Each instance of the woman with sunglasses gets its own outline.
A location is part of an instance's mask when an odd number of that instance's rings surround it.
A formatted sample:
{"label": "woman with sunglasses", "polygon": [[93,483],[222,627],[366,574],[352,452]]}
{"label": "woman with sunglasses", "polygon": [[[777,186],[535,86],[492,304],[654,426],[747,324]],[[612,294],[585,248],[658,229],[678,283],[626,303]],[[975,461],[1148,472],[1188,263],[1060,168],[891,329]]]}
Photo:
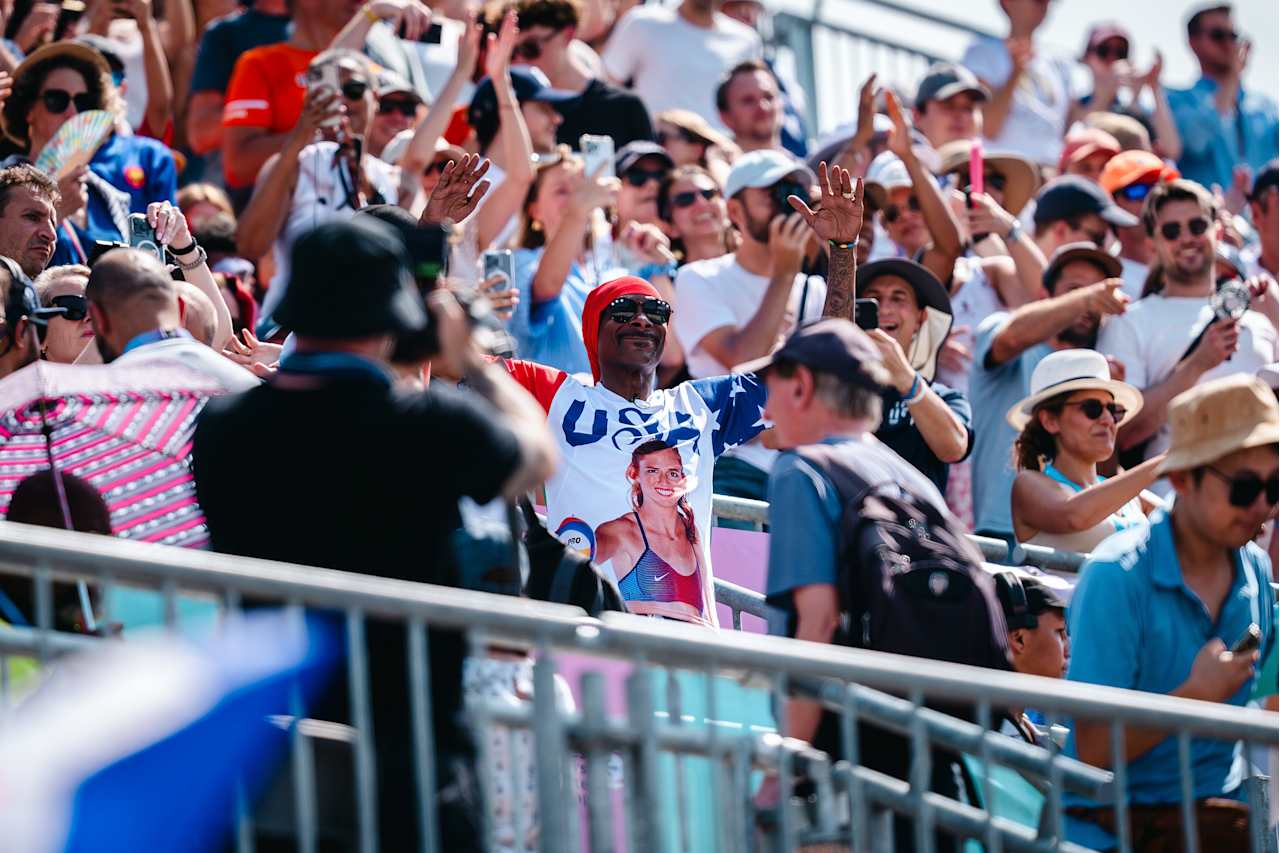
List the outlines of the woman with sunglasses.
{"label": "woman with sunglasses", "polygon": [[705,168],[695,165],[686,165],[677,168],[666,177],[659,188],[658,213],[672,239],[672,250],[681,265],[688,263],[722,256],[734,249],[733,229],[728,217],[726,203],[719,185]]}
{"label": "woman with sunglasses", "polygon": [[[1082,62],[1092,73],[1093,90],[1079,100],[1074,117],[1081,120],[1090,112],[1109,112],[1132,116],[1153,131],[1153,140],[1156,150],[1161,156],[1174,160],[1181,156],[1182,142],[1161,78],[1163,67],[1162,54],[1157,50],[1152,64],[1145,74],[1140,74],[1130,62],[1130,39],[1127,31],[1116,23],[1105,23],[1093,27],[1088,35]],[[1149,110],[1139,102],[1144,89],[1150,89],[1155,110]]]}
{"label": "woman with sunglasses", "polygon": [[65,265],[47,268],[36,280],[35,285],[43,307],[63,309],[61,315],[50,318],[42,344],[41,357],[53,363],[73,364],[92,340],[94,333],[88,317],[87,301],[84,295],[90,272],[88,267],[80,265]]}
{"label": "woman with sunglasses", "polygon": [[733,162],[741,152],[730,139],[717,131],[698,114],[685,110],[673,109],[659,113],[656,118],[656,141],[665,148],[677,167],[695,165],[707,170],[719,186],[723,186]]}
{"label": "woman with sunglasses", "polygon": [[1097,465],[1114,455],[1118,428],[1136,415],[1143,405],[1142,394],[1131,385],[1111,379],[1107,359],[1093,350],[1071,349],[1048,354],[1036,367],[1031,378],[1031,394],[1008,411],[1007,420],[1020,433],[1014,445],[1014,463],[1019,472],[1014,481],[1011,507],[1015,537],[1019,542],[1083,553],[1092,552],[1101,541],[1117,531],[1145,522],[1146,516],[1160,504],[1159,498],[1145,490],[1156,480],[1157,473],[1163,454],[1108,479],[1097,474]]}

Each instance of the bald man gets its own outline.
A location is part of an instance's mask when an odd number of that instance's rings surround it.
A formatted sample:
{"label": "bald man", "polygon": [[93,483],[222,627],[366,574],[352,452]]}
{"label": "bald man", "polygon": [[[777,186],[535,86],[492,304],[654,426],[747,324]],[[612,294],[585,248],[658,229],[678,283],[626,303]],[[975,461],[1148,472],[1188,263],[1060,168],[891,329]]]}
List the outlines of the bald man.
{"label": "bald man", "polygon": [[104,362],[134,363],[148,360],[177,362],[212,379],[226,391],[236,392],[251,389],[259,383],[256,377],[197,340],[184,327],[179,298],[179,285],[153,255],[133,249],[116,249],[107,253],[93,266],[86,289],[90,317],[95,333],[95,342]]}

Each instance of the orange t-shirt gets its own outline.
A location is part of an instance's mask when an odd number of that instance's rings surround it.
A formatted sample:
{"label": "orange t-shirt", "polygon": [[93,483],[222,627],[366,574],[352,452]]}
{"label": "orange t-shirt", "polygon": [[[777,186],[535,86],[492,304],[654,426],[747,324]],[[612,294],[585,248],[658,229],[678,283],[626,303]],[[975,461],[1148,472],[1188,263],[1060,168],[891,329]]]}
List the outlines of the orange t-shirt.
{"label": "orange t-shirt", "polygon": [[[239,126],[264,128],[273,133],[281,133],[292,129],[299,119],[305,95],[305,70],[318,51],[304,50],[285,43],[277,43],[248,50],[237,61],[226,93],[222,121],[224,127]],[[256,177],[227,174],[228,183],[233,186],[246,186]]]}

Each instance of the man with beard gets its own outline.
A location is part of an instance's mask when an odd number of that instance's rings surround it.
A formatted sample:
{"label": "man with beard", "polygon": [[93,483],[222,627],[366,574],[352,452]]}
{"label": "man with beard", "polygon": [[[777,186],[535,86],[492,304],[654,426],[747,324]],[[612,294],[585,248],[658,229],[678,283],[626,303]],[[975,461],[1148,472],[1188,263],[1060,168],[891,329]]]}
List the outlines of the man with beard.
{"label": "man with beard", "polygon": [[[1012,540],[1010,496],[1015,473],[1011,451],[1016,435],[1003,415],[1029,392],[1031,374],[1042,358],[1057,350],[1094,347],[1102,317],[1125,314],[1130,299],[1123,293],[1119,261],[1090,242],[1064,245],[1051,258],[1042,279],[1050,298],[1029,303],[1014,311],[993,313],[977,328],[969,395],[977,404],[973,412],[973,499],[976,531],[983,535]],[[1123,379],[1116,369],[1113,364],[1113,377]]]}
{"label": "man with beard", "polygon": [[254,375],[192,337],[183,327],[177,284],[153,253],[123,248],[107,252],[93,266],[85,292],[95,336],[95,343],[104,363],[121,362],[173,361],[210,378],[226,391],[237,392],[255,387],[260,383]]}
{"label": "man with beard", "polygon": [[[1173,398],[1201,382],[1238,373],[1255,374],[1260,367],[1278,361],[1274,288],[1256,288],[1251,308],[1236,320],[1216,320],[1211,298],[1215,293],[1215,266],[1217,238],[1213,224],[1217,215],[1212,197],[1203,187],[1193,181],[1177,180],[1153,186],[1143,212],[1143,224],[1152,240],[1163,280],[1163,289],[1139,301],[1125,316],[1105,325],[1098,339],[1098,349],[1121,363],[1125,369],[1125,380],[1144,391],[1144,409],[1118,433],[1117,445],[1123,452],[1147,443],[1142,454],[1145,459],[1167,451],[1169,444],[1168,405]],[[1165,497],[1172,489],[1163,479],[1152,490]]]}

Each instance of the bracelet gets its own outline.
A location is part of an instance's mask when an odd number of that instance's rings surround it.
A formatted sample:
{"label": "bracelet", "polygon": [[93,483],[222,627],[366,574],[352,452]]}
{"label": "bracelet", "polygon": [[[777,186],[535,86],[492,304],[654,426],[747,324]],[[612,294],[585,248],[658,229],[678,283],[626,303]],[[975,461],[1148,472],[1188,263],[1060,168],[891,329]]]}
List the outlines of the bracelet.
{"label": "bracelet", "polygon": [[181,259],[177,259],[177,264],[184,272],[193,270],[203,265],[207,262],[207,254],[203,248],[204,247],[196,246],[197,256],[193,262],[185,263]]}
{"label": "bracelet", "polygon": [[197,244],[194,238],[192,238],[191,243],[184,247],[180,248],[168,247],[168,251],[175,256],[180,255],[185,255],[189,254],[198,248]]}
{"label": "bracelet", "polygon": [[905,405],[909,407],[923,399],[928,389],[928,385],[922,382],[919,374],[917,373],[905,401]]}
{"label": "bracelet", "polygon": [[371,24],[376,24],[380,22],[381,18],[371,10],[368,4],[361,7],[361,11]]}
{"label": "bracelet", "polygon": [[849,251],[856,250],[859,243],[859,237],[855,237],[854,241],[846,242],[839,242],[835,240],[828,240],[829,246],[834,249],[844,250]]}

